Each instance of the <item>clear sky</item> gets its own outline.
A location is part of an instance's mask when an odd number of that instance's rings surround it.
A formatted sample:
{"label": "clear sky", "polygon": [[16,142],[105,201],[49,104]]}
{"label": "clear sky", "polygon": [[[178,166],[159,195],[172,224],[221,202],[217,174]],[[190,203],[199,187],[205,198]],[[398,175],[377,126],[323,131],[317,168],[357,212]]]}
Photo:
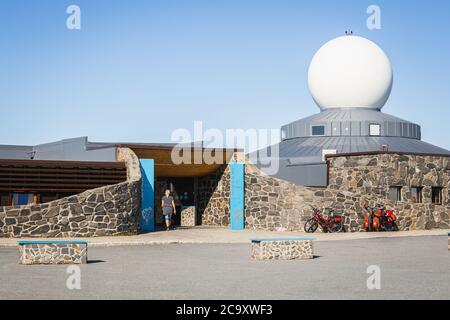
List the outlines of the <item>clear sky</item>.
{"label": "clear sky", "polygon": [[[169,142],[171,133],[178,128],[193,129],[193,120],[202,120],[205,128],[278,128],[282,125],[319,111],[309,94],[307,86],[307,69],[312,56],[322,44],[349,29],[378,43],[390,57],[394,70],[394,86],[391,97],[383,111],[420,124],[422,128],[423,140],[450,149],[450,0],[377,1],[349,0],[311,1],[289,0],[116,0],[0,0],[0,144],[35,144],[79,136],[89,136],[91,141]],[[81,30],[67,30],[66,25],[66,9],[71,3],[81,7]],[[366,9],[372,3],[381,7],[382,30],[368,30]]]}

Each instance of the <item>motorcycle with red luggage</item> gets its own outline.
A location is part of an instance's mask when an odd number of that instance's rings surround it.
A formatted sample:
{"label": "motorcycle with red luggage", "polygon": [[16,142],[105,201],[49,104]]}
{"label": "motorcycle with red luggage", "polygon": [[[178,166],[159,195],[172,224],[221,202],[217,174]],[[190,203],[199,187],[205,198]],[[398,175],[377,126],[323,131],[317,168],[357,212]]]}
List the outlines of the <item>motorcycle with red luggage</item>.
{"label": "motorcycle with red luggage", "polygon": [[366,213],[367,213],[364,217],[364,229],[369,232],[374,231],[399,231],[396,223],[397,217],[394,210],[387,210],[385,206],[378,205],[375,207],[371,207],[365,206]]}
{"label": "motorcycle with red luggage", "polygon": [[[344,220],[341,213],[335,212],[335,210],[330,208],[320,210],[310,205],[313,211],[313,216],[306,221],[304,228],[305,232],[310,233],[314,233],[320,225],[323,232],[328,232],[333,233],[345,231],[344,228]],[[326,215],[322,214],[326,211]]]}

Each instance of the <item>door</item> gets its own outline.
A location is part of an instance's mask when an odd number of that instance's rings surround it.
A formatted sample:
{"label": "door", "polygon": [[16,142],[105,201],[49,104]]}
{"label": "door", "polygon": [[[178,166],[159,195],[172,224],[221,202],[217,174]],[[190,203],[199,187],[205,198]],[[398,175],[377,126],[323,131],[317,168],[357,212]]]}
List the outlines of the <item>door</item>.
{"label": "door", "polygon": [[151,232],[155,231],[154,199],[154,159],[140,159],[141,175],[142,180],[141,193],[141,207],[140,228],[140,232]]}
{"label": "door", "polygon": [[240,163],[231,163],[230,166],[230,230],[244,230],[244,164]]}

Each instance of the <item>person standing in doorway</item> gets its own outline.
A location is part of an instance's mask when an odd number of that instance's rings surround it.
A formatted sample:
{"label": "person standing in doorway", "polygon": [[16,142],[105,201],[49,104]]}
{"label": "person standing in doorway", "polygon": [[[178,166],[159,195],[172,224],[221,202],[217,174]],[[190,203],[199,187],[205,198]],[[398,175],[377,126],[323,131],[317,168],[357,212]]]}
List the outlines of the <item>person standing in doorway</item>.
{"label": "person standing in doorway", "polygon": [[170,195],[170,191],[168,188],[165,192],[165,194],[162,198],[162,200],[161,204],[162,210],[165,220],[166,226],[166,230],[169,231],[171,226],[171,222],[172,214],[176,214],[176,209],[173,197]]}

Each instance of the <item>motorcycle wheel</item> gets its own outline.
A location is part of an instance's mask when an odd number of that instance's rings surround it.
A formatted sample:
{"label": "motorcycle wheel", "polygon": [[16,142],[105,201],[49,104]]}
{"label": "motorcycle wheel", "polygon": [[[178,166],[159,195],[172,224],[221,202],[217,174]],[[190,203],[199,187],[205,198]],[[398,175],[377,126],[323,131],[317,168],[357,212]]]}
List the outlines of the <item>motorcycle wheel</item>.
{"label": "motorcycle wheel", "polygon": [[394,223],[396,222],[387,222],[385,226],[385,231],[389,231],[390,232],[394,231],[398,231],[398,228],[396,224]]}
{"label": "motorcycle wheel", "polygon": [[342,221],[338,223],[333,223],[335,224],[331,227],[330,227],[327,229],[329,233],[335,233],[342,232],[343,230],[344,225],[343,225]]}
{"label": "motorcycle wheel", "polygon": [[306,222],[304,228],[305,232],[309,233],[313,233],[317,230],[318,226],[318,222],[314,219],[312,218],[307,221]]}

